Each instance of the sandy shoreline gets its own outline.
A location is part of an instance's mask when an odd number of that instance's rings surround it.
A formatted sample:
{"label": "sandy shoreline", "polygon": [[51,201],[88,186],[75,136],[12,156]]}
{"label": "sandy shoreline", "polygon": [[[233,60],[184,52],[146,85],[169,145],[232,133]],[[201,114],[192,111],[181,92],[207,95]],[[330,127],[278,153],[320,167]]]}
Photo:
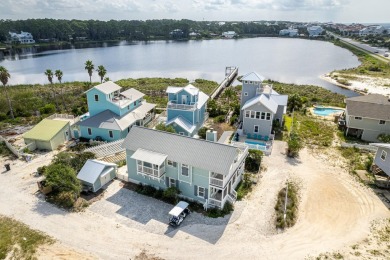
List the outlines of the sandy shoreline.
{"label": "sandy shoreline", "polygon": [[340,83],[331,77],[334,76],[338,76],[339,79],[344,79],[342,74],[335,72],[334,73],[326,74],[320,76],[319,78],[333,84],[345,89],[348,89],[363,95],[372,94],[390,95],[390,79],[384,78],[377,78],[365,76],[355,75],[347,75],[352,76],[356,78],[355,80],[349,79],[345,79],[351,84],[348,86]]}

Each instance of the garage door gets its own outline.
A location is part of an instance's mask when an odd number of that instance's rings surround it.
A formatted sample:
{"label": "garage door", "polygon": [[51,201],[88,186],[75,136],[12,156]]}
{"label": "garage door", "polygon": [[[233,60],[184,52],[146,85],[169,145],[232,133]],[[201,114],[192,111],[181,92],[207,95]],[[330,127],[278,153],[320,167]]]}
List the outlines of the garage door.
{"label": "garage door", "polygon": [[113,169],[110,169],[106,171],[100,176],[101,186],[102,186],[109,182],[111,179],[110,174]]}

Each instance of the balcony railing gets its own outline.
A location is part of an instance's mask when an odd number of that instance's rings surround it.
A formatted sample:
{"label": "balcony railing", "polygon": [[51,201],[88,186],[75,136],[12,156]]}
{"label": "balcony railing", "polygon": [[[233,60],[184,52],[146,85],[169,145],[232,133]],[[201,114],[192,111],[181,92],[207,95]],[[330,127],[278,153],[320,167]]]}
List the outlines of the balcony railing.
{"label": "balcony railing", "polygon": [[186,104],[178,104],[174,101],[169,101],[171,102],[168,102],[167,108],[170,109],[187,110],[195,110],[196,108],[197,103],[196,105],[196,103],[188,105]]}
{"label": "balcony railing", "polygon": [[155,169],[141,165],[137,165],[137,172],[140,174],[151,177],[159,179],[162,177],[165,172],[165,167],[163,167],[159,169]]}

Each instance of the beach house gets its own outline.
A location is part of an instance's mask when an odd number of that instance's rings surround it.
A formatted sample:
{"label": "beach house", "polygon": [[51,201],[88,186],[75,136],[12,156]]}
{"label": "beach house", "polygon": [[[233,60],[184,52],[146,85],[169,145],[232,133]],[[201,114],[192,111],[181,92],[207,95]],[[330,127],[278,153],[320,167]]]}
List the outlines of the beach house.
{"label": "beach house", "polygon": [[122,148],[126,148],[126,153],[128,180],[133,183],[153,186],[158,189],[164,190],[170,187],[176,187],[180,192],[180,196],[201,203],[205,206],[223,208],[227,201],[234,203],[236,199],[236,195],[235,188],[241,180],[244,169],[245,159],[248,154],[248,148],[244,147],[238,148],[234,146],[189,137],[146,128],[133,126],[123,143]]}
{"label": "beach house", "polygon": [[166,125],[169,125],[173,127],[177,133],[188,136],[192,136],[196,134],[198,129],[203,125],[204,121],[208,118],[207,107],[207,103],[209,96],[204,93],[194,86],[190,84],[185,87],[168,87],[166,91],[168,95],[167,114],[167,118]]}
{"label": "beach house", "polygon": [[390,134],[390,98],[379,94],[371,94],[362,96],[347,98],[346,101],[346,107],[345,114],[342,119],[345,124],[345,135],[351,135],[366,141],[377,142],[379,134]]}
{"label": "beach house", "polygon": [[89,112],[81,117],[81,121],[77,124],[78,128],[77,130],[80,137],[87,139],[95,139],[109,141],[113,141],[125,138],[130,129],[134,125],[143,126],[152,120],[154,116],[154,112],[155,104],[148,103],[143,99],[144,94],[137,90],[132,88],[122,92],[120,86],[110,81],[98,85],[90,89],[86,92]]}
{"label": "beach house", "polygon": [[242,85],[240,116],[241,125],[240,132],[249,138],[258,139],[259,135],[263,139],[268,140],[272,132],[273,121],[278,122],[281,126],[283,123],[283,115],[286,113],[288,97],[287,95],[280,95],[273,89],[272,85],[263,85],[264,77],[254,72],[252,72],[247,74],[241,79]]}

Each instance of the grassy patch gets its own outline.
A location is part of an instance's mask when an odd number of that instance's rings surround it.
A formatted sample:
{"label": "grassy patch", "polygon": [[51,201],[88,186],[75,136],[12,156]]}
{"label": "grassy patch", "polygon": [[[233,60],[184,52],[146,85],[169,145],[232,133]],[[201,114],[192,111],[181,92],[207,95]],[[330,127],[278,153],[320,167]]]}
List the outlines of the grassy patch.
{"label": "grassy patch", "polygon": [[250,181],[251,174],[247,173],[244,173],[243,180],[238,184],[236,188],[237,196],[237,200],[240,201],[252,191],[252,186],[253,184],[251,180]]}
{"label": "grassy patch", "polygon": [[276,227],[284,229],[284,228],[293,226],[296,222],[298,213],[298,189],[296,185],[292,182],[288,182],[287,201],[286,212],[286,216],[284,219],[284,213],[286,194],[286,188],[283,188],[278,194],[278,198],[276,206],[275,204],[276,216]]}
{"label": "grassy patch", "polygon": [[30,229],[27,225],[12,219],[4,216],[0,216],[0,259],[4,259],[8,256],[11,256],[10,259],[34,259],[34,255],[38,247],[44,244],[50,243],[54,242],[50,237],[38,231]]}
{"label": "grassy patch", "polygon": [[365,170],[370,171],[371,166],[373,162],[373,154],[364,150],[362,150],[353,147],[347,148],[340,147],[339,149],[341,153],[342,157],[343,157],[348,160],[350,172],[353,172],[357,170]]}
{"label": "grassy patch", "polygon": [[5,143],[6,142],[0,142],[0,156],[11,157],[9,156],[14,156],[13,154],[8,148]]}
{"label": "grassy patch", "polygon": [[288,133],[289,132],[291,131],[292,123],[292,117],[285,115],[284,118],[284,123],[285,129]]}
{"label": "grassy patch", "polygon": [[311,145],[327,147],[331,146],[334,137],[335,127],[332,123],[323,120],[308,116],[296,113],[294,115],[294,122],[296,119],[296,124],[293,125],[297,125],[296,130],[300,137],[305,143],[307,145]]}

